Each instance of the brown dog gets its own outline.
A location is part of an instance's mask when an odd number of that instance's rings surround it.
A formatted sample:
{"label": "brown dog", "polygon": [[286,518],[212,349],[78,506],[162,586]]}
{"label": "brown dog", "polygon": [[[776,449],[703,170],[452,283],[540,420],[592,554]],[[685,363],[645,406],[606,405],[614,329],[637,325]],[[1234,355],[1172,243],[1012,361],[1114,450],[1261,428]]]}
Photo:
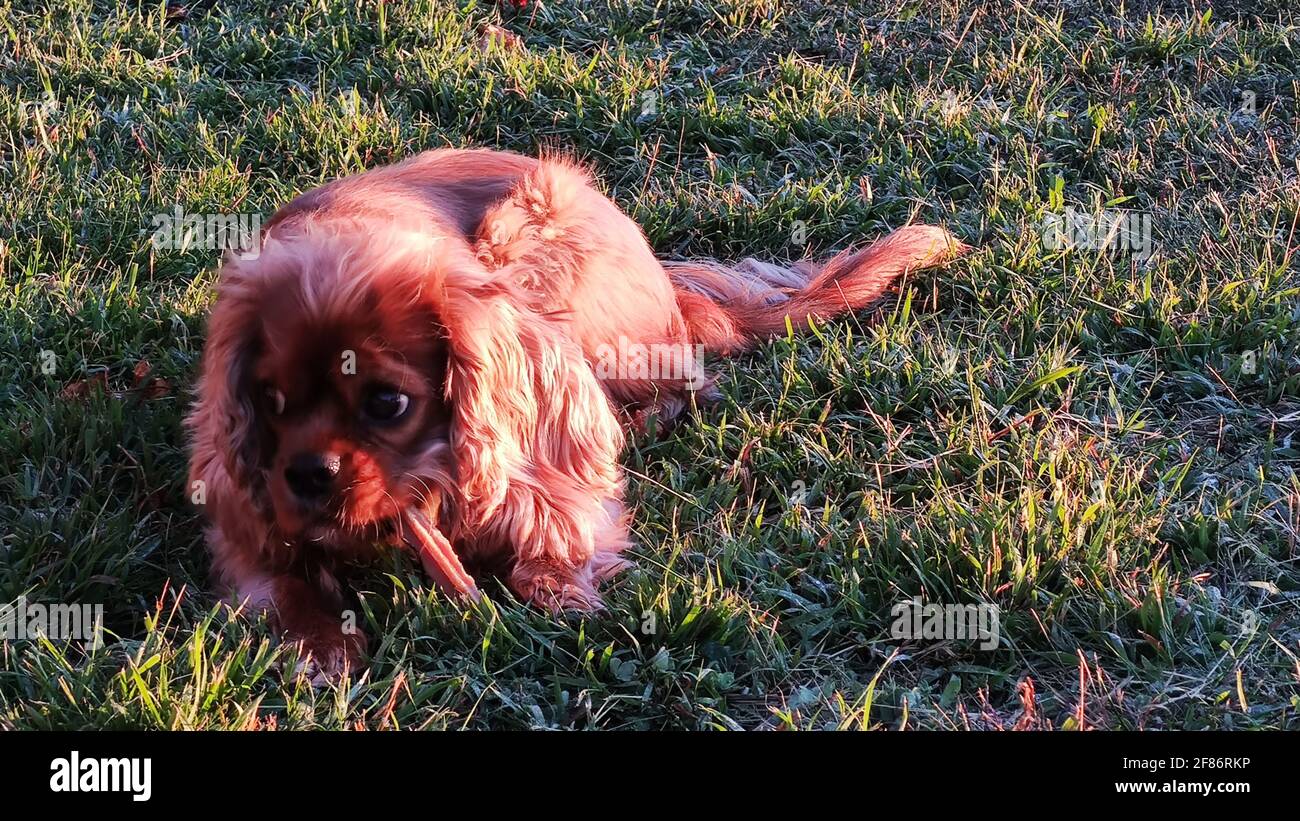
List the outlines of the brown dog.
{"label": "brown dog", "polygon": [[474,592],[455,559],[501,575],[519,597],[551,608],[598,608],[597,584],[622,566],[628,535],[621,490],[622,421],[676,416],[707,383],[697,362],[700,349],[726,354],[786,328],[869,305],[903,272],[946,260],[962,248],[943,228],[910,225],[858,252],[788,269],[748,260],[738,266],[657,260],[637,226],[571,162],[490,151],[438,150],[321,187],[292,201],[268,221],[257,258],[227,258],[210,322],[196,407],[187,421],[194,440],[190,480],[204,484],[215,571],[239,598],[271,610],[281,629],[304,644],[324,670],[334,670],[362,654],[364,641],[341,630],[342,595],[334,568],[386,541],[408,540],[424,549],[431,575],[449,589]]}

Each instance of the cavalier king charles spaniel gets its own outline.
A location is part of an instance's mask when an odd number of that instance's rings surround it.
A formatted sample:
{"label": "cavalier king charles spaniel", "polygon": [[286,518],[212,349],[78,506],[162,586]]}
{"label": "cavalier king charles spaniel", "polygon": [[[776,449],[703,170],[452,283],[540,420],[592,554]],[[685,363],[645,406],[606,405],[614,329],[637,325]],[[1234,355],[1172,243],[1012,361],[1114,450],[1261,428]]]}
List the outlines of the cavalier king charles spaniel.
{"label": "cavalier king charles spaniel", "polygon": [[288,202],[264,226],[257,253],[225,258],[210,322],[195,405],[187,421],[192,439],[191,482],[202,483],[215,574],[236,598],[269,613],[280,631],[305,646],[319,672],[337,671],[363,657],[366,642],[359,632],[344,633],[339,569],[386,542],[416,549],[432,579],[445,590],[477,597],[472,570],[499,575],[519,598],[554,610],[599,608],[598,584],[624,566],[629,539],[619,462],[625,428],[653,416],[669,421],[711,386],[696,366],[699,350],[727,354],[792,327],[870,305],[902,273],[945,261],[963,249],[944,228],[907,226],[858,251],[788,268],[748,260],[736,265],[658,260],[639,229],[574,162],[495,151],[442,149],[328,184]]}

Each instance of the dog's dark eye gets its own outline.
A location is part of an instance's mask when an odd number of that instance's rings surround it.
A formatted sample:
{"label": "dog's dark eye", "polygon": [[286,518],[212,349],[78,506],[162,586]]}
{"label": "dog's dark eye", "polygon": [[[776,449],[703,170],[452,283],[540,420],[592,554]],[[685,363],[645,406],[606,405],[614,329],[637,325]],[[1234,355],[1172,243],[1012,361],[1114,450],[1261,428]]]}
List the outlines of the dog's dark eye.
{"label": "dog's dark eye", "polygon": [[286,401],[284,394],[280,391],[271,387],[267,387],[265,393],[268,404],[273,414],[278,416],[284,412]]}
{"label": "dog's dark eye", "polygon": [[379,388],[371,391],[366,397],[363,407],[364,414],[369,418],[376,421],[392,421],[398,419],[407,411],[410,401],[407,395],[391,388]]}

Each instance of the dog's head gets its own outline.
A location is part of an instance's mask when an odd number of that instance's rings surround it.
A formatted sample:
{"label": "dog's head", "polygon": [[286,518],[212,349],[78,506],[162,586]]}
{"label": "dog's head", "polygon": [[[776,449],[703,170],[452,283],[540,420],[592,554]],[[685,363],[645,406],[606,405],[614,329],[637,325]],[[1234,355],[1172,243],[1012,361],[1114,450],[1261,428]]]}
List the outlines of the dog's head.
{"label": "dog's head", "polygon": [[[512,504],[511,486],[545,493],[549,482],[560,505],[578,488],[605,486],[623,436],[579,349],[548,318],[538,315],[498,272],[486,271],[464,244],[365,223],[306,221],[267,237],[256,259],[227,258],[209,328],[198,404],[189,424],[196,430],[196,464],[218,463],[255,510],[285,540],[329,545],[388,537],[403,511],[415,505],[434,516],[455,508],[455,529],[474,528]],[[536,511],[506,510],[516,525]]]}
{"label": "dog's head", "polygon": [[386,306],[373,296],[362,296],[347,314],[312,316],[292,292],[269,294],[242,386],[252,402],[256,459],[263,471],[278,530],[291,537],[319,527],[363,534],[372,525],[378,533],[407,505],[431,502],[430,495],[450,469],[450,410],[446,389],[447,347],[443,330],[429,310],[416,306]]}
{"label": "dog's head", "polygon": [[219,298],[212,317],[201,396],[225,443],[222,457],[228,471],[287,539],[331,541],[340,536],[371,538],[384,535],[404,507],[434,503],[451,470],[451,402],[448,392],[449,343],[427,281],[433,250],[425,241],[398,248],[394,240],[332,226],[304,226],[297,232],[268,239],[256,260],[228,259],[223,270]]}

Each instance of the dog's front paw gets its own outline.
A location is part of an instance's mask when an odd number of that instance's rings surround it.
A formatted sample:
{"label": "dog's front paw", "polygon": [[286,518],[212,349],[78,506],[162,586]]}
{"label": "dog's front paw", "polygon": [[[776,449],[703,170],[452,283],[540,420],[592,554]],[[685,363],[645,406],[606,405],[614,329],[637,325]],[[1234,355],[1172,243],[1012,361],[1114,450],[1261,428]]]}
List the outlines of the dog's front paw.
{"label": "dog's front paw", "polygon": [[510,586],[521,599],[556,613],[567,610],[590,612],[602,609],[602,601],[594,586],[589,568],[576,569],[556,564],[531,561],[518,563],[510,574]]}
{"label": "dog's front paw", "polygon": [[341,632],[337,635],[323,635],[318,633],[308,636],[286,635],[285,640],[299,645],[299,660],[294,671],[295,675],[302,674],[309,678],[314,687],[320,687],[340,681],[346,673],[354,677],[363,666],[366,657],[367,639],[361,632],[346,634]]}

